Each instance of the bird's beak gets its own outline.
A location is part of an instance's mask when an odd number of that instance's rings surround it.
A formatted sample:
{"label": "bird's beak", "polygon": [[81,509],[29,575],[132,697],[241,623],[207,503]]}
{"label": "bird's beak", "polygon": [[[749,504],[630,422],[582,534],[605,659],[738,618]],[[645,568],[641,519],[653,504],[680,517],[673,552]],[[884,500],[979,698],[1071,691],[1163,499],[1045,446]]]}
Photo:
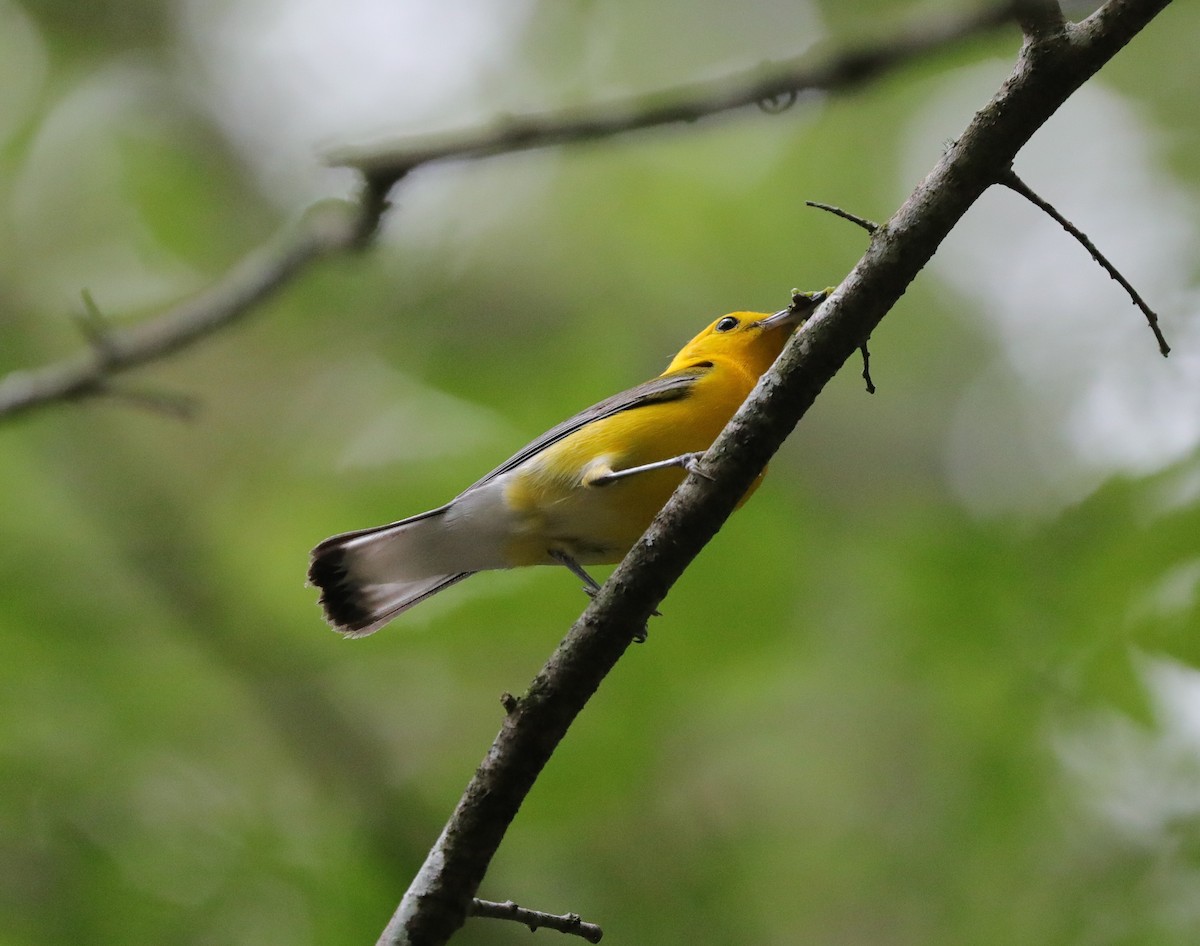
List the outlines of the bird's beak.
{"label": "bird's beak", "polygon": [[794,293],[791,306],[757,322],[760,328],[772,328],[797,325],[804,321],[828,296],[831,290],[827,289],[811,293]]}

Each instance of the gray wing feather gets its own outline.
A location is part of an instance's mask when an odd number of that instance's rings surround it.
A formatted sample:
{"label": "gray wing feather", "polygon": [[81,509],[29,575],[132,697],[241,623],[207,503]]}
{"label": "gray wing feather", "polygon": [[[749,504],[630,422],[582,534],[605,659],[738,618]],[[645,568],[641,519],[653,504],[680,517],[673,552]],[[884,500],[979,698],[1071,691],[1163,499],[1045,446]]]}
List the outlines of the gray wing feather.
{"label": "gray wing feather", "polygon": [[696,381],[709,370],[707,366],[686,369],[657,377],[599,402],[555,426],[524,447],[503,463],[466,489],[466,493],[509,471],[590,423],[625,411],[657,403],[667,402],[687,397]]}

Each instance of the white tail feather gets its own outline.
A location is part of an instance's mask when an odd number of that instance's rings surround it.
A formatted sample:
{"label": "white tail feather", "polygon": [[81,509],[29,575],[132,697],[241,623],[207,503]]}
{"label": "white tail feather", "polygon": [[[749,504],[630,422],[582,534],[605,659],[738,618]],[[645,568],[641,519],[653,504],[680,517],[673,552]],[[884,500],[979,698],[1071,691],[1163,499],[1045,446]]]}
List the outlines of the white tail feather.
{"label": "white tail feather", "polygon": [[359,586],[358,601],[363,613],[360,620],[356,620],[350,625],[340,623],[334,618],[324,593],[321,600],[326,608],[326,619],[343,635],[350,638],[364,637],[373,633],[411,607],[442,590],[474,573],[465,572],[453,575],[437,576],[417,581]]}
{"label": "white tail feather", "polygon": [[483,568],[496,567],[495,553],[482,550],[478,542],[469,543],[454,526],[456,519],[449,505],[391,524],[334,536],[319,544],[313,551],[308,580],[322,590],[320,599],[327,620],[338,632],[355,637],[369,635],[411,606]]}

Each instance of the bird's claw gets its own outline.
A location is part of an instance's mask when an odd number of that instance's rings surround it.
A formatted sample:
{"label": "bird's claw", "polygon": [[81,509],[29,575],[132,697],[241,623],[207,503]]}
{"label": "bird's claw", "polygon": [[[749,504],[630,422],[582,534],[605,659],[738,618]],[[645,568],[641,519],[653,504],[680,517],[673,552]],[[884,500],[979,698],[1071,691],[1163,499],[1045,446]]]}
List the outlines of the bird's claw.
{"label": "bird's claw", "polygon": [[702,468],[701,462],[704,456],[703,452],[694,452],[681,455],[678,459],[679,464],[687,473],[696,475],[713,482],[713,477]]}

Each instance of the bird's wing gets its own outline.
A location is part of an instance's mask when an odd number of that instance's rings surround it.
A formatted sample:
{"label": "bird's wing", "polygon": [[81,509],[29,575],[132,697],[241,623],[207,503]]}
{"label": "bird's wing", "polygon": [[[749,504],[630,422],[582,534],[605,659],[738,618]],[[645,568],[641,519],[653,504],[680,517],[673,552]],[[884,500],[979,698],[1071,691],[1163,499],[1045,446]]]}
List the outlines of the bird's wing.
{"label": "bird's wing", "polygon": [[468,492],[513,469],[528,459],[589,424],[615,414],[649,405],[677,400],[689,396],[696,381],[707,373],[710,366],[702,365],[662,375],[610,397],[582,411],[547,431],[464,491]]}

